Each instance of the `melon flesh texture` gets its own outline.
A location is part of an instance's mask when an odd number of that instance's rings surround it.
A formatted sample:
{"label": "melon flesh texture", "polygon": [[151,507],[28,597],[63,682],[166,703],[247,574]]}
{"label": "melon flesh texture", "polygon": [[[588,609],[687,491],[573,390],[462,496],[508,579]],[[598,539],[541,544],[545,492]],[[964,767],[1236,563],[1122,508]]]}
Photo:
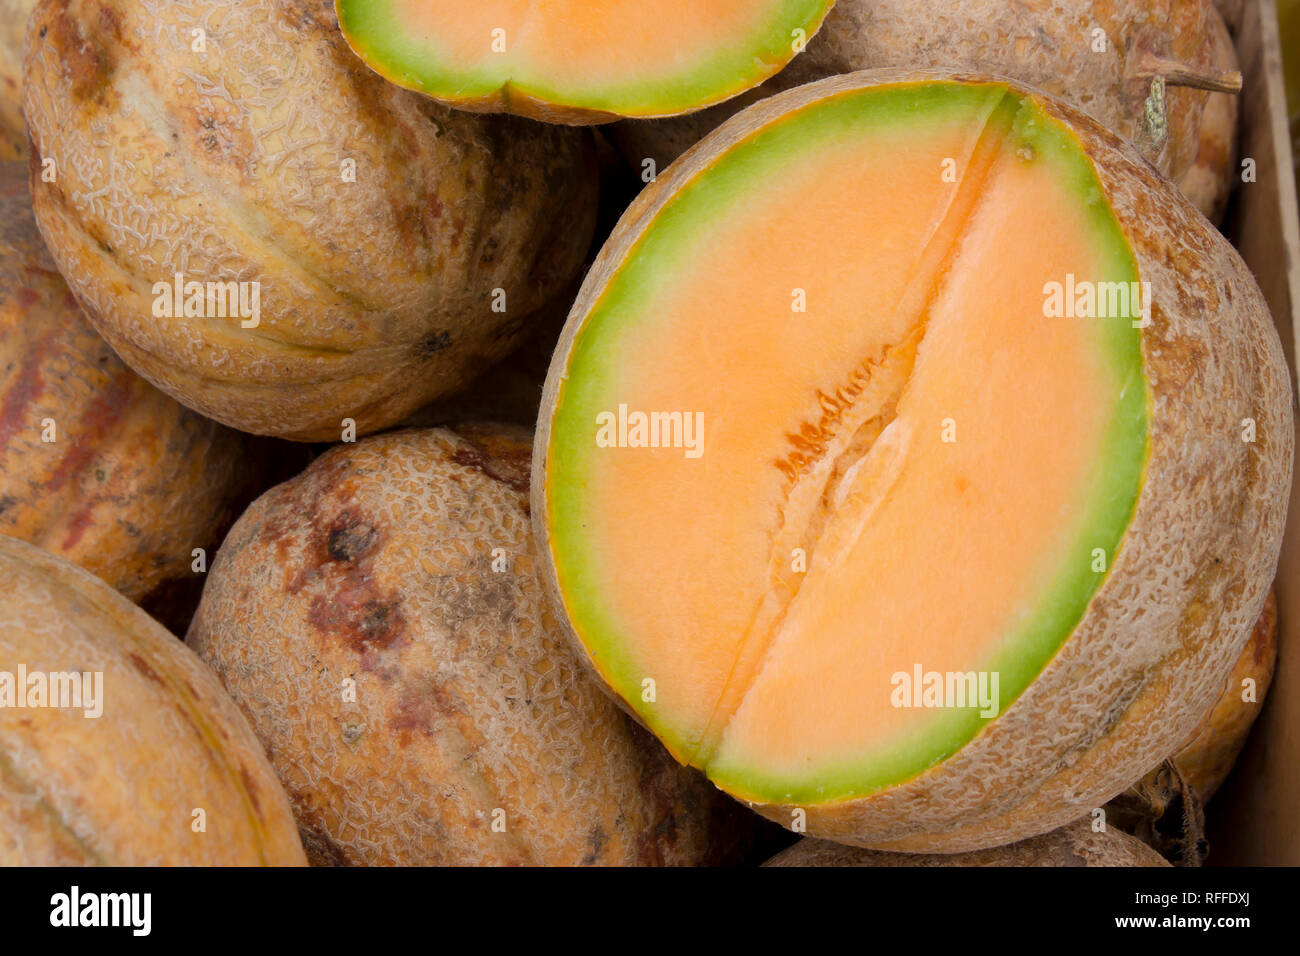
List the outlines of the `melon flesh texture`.
{"label": "melon flesh texture", "polygon": [[776,72],[795,55],[795,29],[806,38],[815,33],[831,4],[830,0],[689,0],[672,4],[671,13],[642,0],[431,0],[337,0],[340,23],[352,48],[376,70],[399,84],[463,108],[494,112],[505,111],[561,122],[586,122],[625,116],[649,117],[675,115],[713,104],[748,89]]}
{"label": "melon flesh texture", "polygon": [[[1105,574],[1094,571],[1094,548],[1113,560],[1140,491],[1147,448],[1147,390],[1133,308],[1109,318],[1045,318],[1044,285],[1063,281],[1136,282],[1136,264],[1074,134],[1000,83],[897,85],[843,93],[787,114],[721,156],[667,204],[596,304],[574,342],[556,400],[548,451],[547,516],[558,585],[574,628],[603,676],[677,756],[738,797],[763,803],[818,802],[865,795],[912,777],[960,749],[989,721],[976,708],[897,708],[891,678],[897,673],[998,671],[1001,713],[1068,638]],[[703,413],[703,452],[690,459],[682,448],[598,448],[598,414],[626,409]]]}

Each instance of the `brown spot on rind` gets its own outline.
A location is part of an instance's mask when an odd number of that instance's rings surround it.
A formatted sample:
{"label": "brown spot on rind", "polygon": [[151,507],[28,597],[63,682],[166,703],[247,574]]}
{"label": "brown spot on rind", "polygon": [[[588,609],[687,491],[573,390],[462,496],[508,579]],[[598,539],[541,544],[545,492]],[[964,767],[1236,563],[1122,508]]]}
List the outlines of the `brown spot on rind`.
{"label": "brown spot on rind", "polygon": [[366,522],[353,522],[349,513],[345,512],[334,522],[328,533],[327,552],[332,560],[342,562],[353,562],[370,553],[377,543],[379,536],[378,530]]}
{"label": "brown spot on rind", "polygon": [[300,820],[299,834],[305,851],[312,866],[326,866],[343,867],[350,866],[351,862],[344,850],[331,840],[323,826],[312,825]]}
{"label": "brown spot on rind", "polygon": [[583,860],[582,865],[589,866],[597,864],[600,860],[604,849],[608,841],[608,837],[601,826],[597,825],[589,832],[587,839],[591,849]]}
{"label": "brown spot on rind", "polygon": [[476,470],[494,480],[504,484],[516,491],[527,494],[529,490],[531,473],[531,447],[525,442],[502,436],[489,428],[479,428],[475,426],[459,426],[452,430],[465,442],[451,453],[450,460],[457,465]]}
{"label": "brown spot on rind", "polygon": [[431,333],[421,340],[417,347],[418,354],[425,356],[431,356],[436,355],[448,348],[451,344],[451,336],[449,332],[444,330],[438,330]]}
{"label": "brown spot on rind", "polygon": [[58,54],[72,83],[72,93],[78,100],[103,102],[115,69],[113,58],[102,37],[120,34],[120,26],[115,12],[105,5],[99,8],[99,27],[92,38],[83,36],[76,19],[70,10],[69,0],[63,0],[52,13],[51,31],[47,35],[44,26],[41,32]]}
{"label": "brown spot on rind", "polygon": [[62,550],[66,551],[76,547],[84,536],[86,531],[95,525],[93,512],[99,503],[99,499],[92,499],[85,502],[69,522],[69,530],[61,546]]}
{"label": "brown spot on rind", "polygon": [[45,336],[24,356],[17,376],[0,403],[0,448],[4,447],[19,430],[32,424],[27,418],[28,410],[45,387],[42,368],[47,357],[46,353],[54,336],[52,332]]}
{"label": "brown spot on rind", "polygon": [[139,391],[148,387],[132,372],[124,367],[106,388],[98,395],[76,427],[75,442],[70,453],[62,459],[48,481],[48,491],[57,491],[70,479],[86,467],[129,409]]}
{"label": "brown spot on rind", "polygon": [[394,706],[394,712],[388,722],[389,728],[399,733],[414,731],[431,738],[435,737],[441,719],[455,719],[458,709],[445,689],[436,685],[423,684],[415,687],[404,687]]}
{"label": "brown spot on rind", "polygon": [[259,789],[257,783],[246,765],[241,763],[239,770],[239,774],[243,787],[249,798],[253,806],[254,811],[260,818],[262,811],[259,795]]}
{"label": "brown spot on rind", "polygon": [[129,652],[126,657],[133,667],[144,677],[152,682],[164,686],[164,681],[148,661],[135,652]]}
{"label": "brown spot on rind", "polygon": [[375,648],[387,648],[405,636],[406,624],[399,598],[382,596],[374,590],[372,581],[368,578],[362,581],[342,588],[331,594],[318,595],[313,599],[308,615],[308,622],[319,631],[343,638],[359,653]]}

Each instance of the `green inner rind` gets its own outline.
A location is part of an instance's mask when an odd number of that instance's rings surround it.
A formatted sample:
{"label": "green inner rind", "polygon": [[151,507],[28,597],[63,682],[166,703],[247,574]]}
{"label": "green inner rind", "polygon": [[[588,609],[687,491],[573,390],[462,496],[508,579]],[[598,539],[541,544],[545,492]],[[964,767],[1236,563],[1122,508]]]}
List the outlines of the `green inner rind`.
{"label": "green inner rind", "polygon": [[[641,703],[641,678],[654,675],[635,658],[600,581],[607,568],[584,555],[587,475],[599,464],[593,436],[595,413],[610,406],[611,355],[619,352],[618,334],[645,314],[638,302],[654,301],[656,285],[669,283],[698,247],[708,245],[708,217],[820,140],[868,124],[875,130],[897,122],[939,123],[957,111],[965,117],[987,111],[990,100],[1013,94],[1000,84],[901,83],[836,94],[780,117],[722,155],[677,191],[642,233],[588,315],[573,344],[551,423],[546,491],[552,556],[570,618],[605,678],[677,756],[692,753],[699,730],[677,726],[655,706]],[[1072,633],[1106,574],[1093,572],[1093,548],[1105,549],[1108,569],[1112,567],[1140,495],[1149,448],[1148,413],[1151,397],[1143,369],[1141,334],[1128,316],[1109,319],[1057,319],[1096,323],[1103,353],[1121,387],[1090,487],[1098,489],[1081,516],[1056,578],[1027,625],[1003,641],[998,655],[977,670],[998,670],[1001,715],[1039,674]],[[957,752],[991,722],[974,709],[936,710],[887,750],[819,764],[815,785],[716,760],[705,769],[713,781],[739,797],[770,803],[819,803],[862,796],[909,779]],[[1053,162],[1089,210],[1098,249],[1106,254],[1104,281],[1137,281],[1136,261],[1088,156],[1074,133],[1027,100],[1021,100],[1010,147],[1031,146],[1040,161]]]}
{"label": "green inner rind", "polygon": [[832,5],[831,0],[783,0],[776,4],[769,25],[756,35],[752,46],[718,52],[714,57],[672,75],[641,76],[623,81],[570,87],[548,83],[544,76],[533,76],[503,53],[504,67],[489,62],[468,70],[442,66],[432,45],[419,39],[406,27],[392,1],[337,0],[339,23],[350,45],[369,66],[396,84],[448,102],[470,101],[497,96],[505,89],[506,97],[527,97],[549,104],[628,117],[666,116],[692,111],[720,102],[757,85],[792,59],[792,30],[803,29],[811,37]]}

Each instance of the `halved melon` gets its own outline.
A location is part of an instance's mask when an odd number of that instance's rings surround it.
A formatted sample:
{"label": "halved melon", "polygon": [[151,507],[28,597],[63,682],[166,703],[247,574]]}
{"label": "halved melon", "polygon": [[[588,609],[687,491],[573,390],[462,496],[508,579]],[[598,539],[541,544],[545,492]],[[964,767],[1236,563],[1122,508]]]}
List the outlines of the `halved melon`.
{"label": "halved melon", "polygon": [[335,0],[340,24],[351,48],[375,70],[393,82],[462,109],[486,112],[508,112],[552,122],[583,124],[628,117],[663,117],[695,111],[750,89],[781,69],[817,30],[834,0],[687,0],[671,4],[671,11],[643,0],[363,0]]}
{"label": "halved melon", "polygon": [[1126,144],[1068,106],[1003,80],[878,71],[813,83],[747,109],[653,183],[628,211],[587,278],[549,374],[537,440],[533,508],[556,599],[596,671],[675,756],[772,818],[839,841],[912,850],[970,850],[1046,832],[1105,802],[1173,749],[1210,705],[1260,610],[1276,562],[1292,452],[1289,379],[1260,291],[1229,245]]}

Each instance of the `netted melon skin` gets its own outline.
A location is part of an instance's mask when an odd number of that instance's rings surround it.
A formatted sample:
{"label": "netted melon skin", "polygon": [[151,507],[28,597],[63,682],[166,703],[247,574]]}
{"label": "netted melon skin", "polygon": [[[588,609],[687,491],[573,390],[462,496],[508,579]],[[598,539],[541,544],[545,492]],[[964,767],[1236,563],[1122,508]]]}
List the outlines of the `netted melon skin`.
{"label": "netted melon skin", "polygon": [[[695,771],[679,767],[650,735],[627,718],[585,672],[554,621],[538,580],[527,505],[530,435],[515,426],[468,427],[394,432],[329,451],[303,475],[260,498],[236,525],[218,555],[188,640],[250,717],[290,795],[313,862],[354,865],[673,865],[730,863],[746,851],[757,818],[721,794]],[[345,699],[345,680],[355,680],[355,701]]]}
{"label": "netted melon skin", "polygon": [[[392,426],[423,405],[457,390],[524,335],[536,313],[564,291],[581,266],[593,230],[597,187],[589,132],[453,111],[385,82],[355,58],[340,35],[331,3],[320,0],[43,0],[34,11],[24,77],[24,107],[33,141],[32,184],[38,221],[58,265],[95,326],[128,365],[178,401],[239,430],[306,441],[339,441],[349,426],[359,435]],[[178,275],[186,282],[258,283],[259,316],[221,315],[219,306],[190,316],[161,296]]]}
{"label": "netted melon skin", "polygon": [[0,534],[0,570],[7,585],[0,595],[0,671],[50,674],[73,671],[102,675],[99,716],[86,716],[85,707],[0,707],[0,866],[305,865],[306,861],[285,795],[248,724],[207,667],[175,637],[93,575],[28,544]]}
{"label": "netted melon skin", "polygon": [[[1208,802],[1227,778],[1248,737],[1271,685],[1277,658],[1277,604],[1275,596],[1271,594],[1252,632],[1250,639],[1225,682],[1221,695],[1190,737],[1172,758],[1186,781],[1203,803]],[[1252,700],[1243,700],[1244,681],[1253,680]]]}
{"label": "netted melon skin", "polygon": [[181,406],[128,369],[89,324],[55,267],[33,219],[25,163],[0,163],[0,396],[0,533],[23,539],[70,560],[102,578],[170,627],[183,631],[198,600],[203,575],[194,569],[195,548],[212,553],[242,508],[261,491],[306,462],[299,447],[240,434]]}

